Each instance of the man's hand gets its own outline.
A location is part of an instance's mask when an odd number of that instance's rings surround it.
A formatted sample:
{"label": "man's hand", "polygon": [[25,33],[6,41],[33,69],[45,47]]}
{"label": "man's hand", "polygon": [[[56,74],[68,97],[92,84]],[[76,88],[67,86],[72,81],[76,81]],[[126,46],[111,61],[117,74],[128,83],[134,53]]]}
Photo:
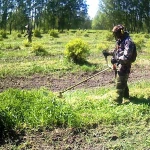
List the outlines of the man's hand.
{"label": "man's hand", "polygon": [[110,54],[107,50],[103,50],[102,52],[105,58],[106,57],[110,55]]}
{"label": "man's hand", "polygon": [[113,64],[119,63],[117,62],[119,61],[113,58],[111,60],[112,65]]}

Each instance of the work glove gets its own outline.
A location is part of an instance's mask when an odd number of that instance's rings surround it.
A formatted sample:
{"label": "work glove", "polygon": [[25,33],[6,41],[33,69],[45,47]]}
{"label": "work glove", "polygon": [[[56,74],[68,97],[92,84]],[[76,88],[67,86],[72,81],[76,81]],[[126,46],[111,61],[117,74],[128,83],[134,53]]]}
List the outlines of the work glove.
{"label": "work glove", "polygon": [[111,58],[111,63],[114,64],[118,63],[118,60],[114,59],[115,58]]}
{"label": "work glove", "polygon": [[102,52],[105,58],[106,57],[110,55],[110,54],[107,50],[103,50]]}

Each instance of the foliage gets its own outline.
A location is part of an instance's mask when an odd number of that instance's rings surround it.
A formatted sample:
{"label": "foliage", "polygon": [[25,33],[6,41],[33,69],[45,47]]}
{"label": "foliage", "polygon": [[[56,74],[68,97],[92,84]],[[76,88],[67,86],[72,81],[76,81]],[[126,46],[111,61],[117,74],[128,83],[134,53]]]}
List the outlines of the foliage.
{"label": "foliage", "polygon": [[[0,4],[1,10],[1,21],[0,28],[5,29],[9,29],[10,31],[14,29],[23,32],[24,26],[29,23],[31,23],[31,20],[33,19],[34,21],[34,27],[38,27],[36,28],[41,29],[47,30],[57,28],[61,31],[65,30],[63,29],[77,28],[81,25],[86,27],[90,26],[86,24],[89,22],[89,19],[86,19],[87,15],[87,5],[85,1],[83,0],[75,1],[77,0],[69,0],[63,1],[65,0],[51,1],[44,1],[42,2],[38,0],[32,1],[26,1],[20,0],[22,1],[13,0],[15,1],[9,0],[1,0],[1,6]],[[31,18],[31,13],[32,15],[32,19]],[[85,21],[85,25],[83,24]]]}
{"label": "foliage", "polygon": [[35,53],[36,56],[44,56],[48,55],[48,53],[41,44],[34,43],[33,45],[32,43],[32,52]]}
{"label": "foliage", "polygon": [[30,47],[31,45],[30,41],[29,43],[28,40],[24,40],[23,43],[24,46],[26,47]]}
{"label": "foliage", "polygon": [[107,41],[111,41],[115,38],[114,37],[111,32],[105,32],[105,36]]}
{"label": "foliage", "polygon": [[[75,34],[71,33],[70,34],[64,33],[59,33],[59,38],[54,38],[49,36],[49,34],[43,34],[43,38],[35,38],[34,35],[32,41],[34,42],[30,43],[22,37],[14,39],[14,34],[10,35],[7,39],[3,39],[0,43],[1,57],[0,61],[1,65],[0,70],[0,77],[14,76],[14,77],[18,76],[31,75],[41,72],[43,74],[48,74],[52,73],[59,74],[76,73],[82,70],[87,71],[98,71],[104,68],[105,61],[102,55],[101,50],[106,49],[112,50],[115,45],[115,41],[106,41],[106,31],[102,30],[88,30],[89,38],[82,36],[82,41],[84,38],[84,42],[87,43],[90,50],[87,55],[86,60],[90,63],[88,64],[84,63],[84,64],[77,65],[72,62],[69,62],[64,59],[64,51],[68,42],[68,39],[73,40],[75,39]],[[137,61],[135,63],[141,66],[145,65],[149,66],[150,62],[149,63],[150,57],[149,53],[150,45],[150,40],[141,35],[140,33],[140,37],[145,38],[144,39],[144,45],[140,51],[137,49],[139,52]],[[33,49],[32,45],[41,45],[41,47],[47,51],[49,57],[36,57],[36,53],[30,53]],[[136,41],[139,37],[137,34],[131,34],[133,41]]]}
{"label": "foliage", "polygon": [[3,30],[0,30],[0,34],[2,38],[7,38],[7,32]]}
{"label": "foliage", "polygon": [[144,38],[140,37],[142,38],[135,38],[134,41],[136,45],[137,49],[137,50],[141,50],[144,46]]}
{"label": "foliage", "polygon": [[[114,91],[113,86],[85,89],[74,90],[63,93],[63,98],[61,99],[57,97],[57,93],[53,93],[46,89],[31,90],[13,89],[8,89],[0,93],[0,136],[2,131],[9,135],[10,130],[18,134],[23,133],[23,141],[21,144],[17,136],[11,140],[4,139],[8,144],[0,145],[1,149],[21,149],[20,144],[25,145],[30,141],[24,139],[24,138],[28,137],[30,138],[36,136],[38,139],[38,133],[45,138],[41,137],[46,145],[46,139],[53,139],[52,143],[57,138],[48,138],[45,134],[42,129],[55,129],[51,131],[46,134],[52,134],[60,130],[65,132],[68,130],[73,130],[73,133],[67,135],[63,141],[68,145],[67,140],[71,141],[68,136],[70,135],[74,140],[75,136],[84,138],[87,144],[91,145],[95,144],[93,147],[99,143],[100,147],[104,144],[109,149],[147,149],[150,145],[149,139],[150,135],[149,129],[150,103],[150,96],[149,80],[143,81],[143,77],[142,79],[129,85],[131,97],[131,102],[119,106],[113,105],[111,101],[114,95]],[[11,79],[12,83],[19,84],[16,79],[20,79],[22,85],[22,81],[26,78],[35,77],[35,75],[46,76],[53,75],[57,78],[67,75],[65,74],[73,73],[75,77],[78,72],[83,73],[90,72],[92,74],[105,68],[106,66],[105,60],[101,53],[101,49],[106,46],[110,48],[116,41],[106,41],[106,35],[104,31],[99,31],[89,30],[88,33],[91,36],[87,37],[81,36],[86,41],[84,42],[89,44],[90,52],[88,56],[88,62],[80,65],[65,60],[63,53],[69,38],[71,40],[75,38],[75,34],[59,33],[59,38],[50,38],[49,34],[44,34],[42,38],[37,38],[33,37],[33,43],[30,43],[29,47],[22,46],[23,38],[16,38],[12,35],[8,35],[8,38],[0,42],[0,83],[1,87],[9,85],[7,79]],[[133,36],[133,41],[141,37],[144,44],[139,52],[138,58],[134,65],[140,68],[150,68],[150,39],[141,34]],[[39,45],[49,53],[53,54],[48,57],[37,57],[35,53],[31,53],[31,50],[35,45]],[[145,76],[146,69],[141,72],[143,76]],[[30,131],[32,135],[30,137],[26,134]],[[56,141],[55,141],[58,150],[59,146]],[[13,144],[11,148],[7,145]],[[92,134],[89,136],[90,129]],[[66,127],[61,129],[57,127]],[[83,143],[83,139],[79,140]],[[32,134],[35,130],[35,135]]]}
{"label": "foliage", "polygon": [[18,38],[21,38],[22,36],[19,32],[17,35]]}
{"label": "foliage", "polygon": [[[117,0],[102,0],[100,1],[99,2],[99,10],[92,23],[93,30],[94,29],[107,29],[111,30],[112,26],[113,24],[113,26],[121,23],[122,24],[126,26],[127,30],[128,30],[131,32],[137,32],[137,33],[141,32],[145,32],[149,33],[150,32],[149,21],[149,12],[150,14],[149,6],[145,7],[145,3],[149,4],[149,1],[147,0],[143,1],[137,0],[129,1],[131,0],[121,0],[123,1]],[[136,17],[139,16],[138,18]]]}
{"label": "foliage", "polygon": [[87,43],[86,43],[81,39],[77,39],[79,38],[75,39],[67,43],[66,47],[65,52],[64,51],[66,57],[71,60],[72,60],[77,63],[79,63],[86,60],[87,55],[88,57],[89,51],[89,47]]}
{"label": "foliage", "polygon": [[41,32],[37,29],[34,30],[34,35],[35,37],[39,37],[40,38],[41,36]]}
{"label": "foliage", "polygon": [[50,32],[50,36],[54,37],[55,38],[59,37],[59,33],[55,30],[51,30]]}
{"label": "foliage", "polygon": [[[139,121],[148,119],[148,114],[150,113],[149,106],[150,102],[149,101],[149,96],[147,90],[143,93],[139,88],[134,91],[134,87],[132,90],[133,92],[131,95],[133,96],[132,101],[129,105],[125,105],[119,106],[116,105],[112,106],[110,101],[112,98],[112,92],[108,92],[109,89],[102,88],[95,90],[89,90],[83,94],[83,91],[77,91],[72,95],[72,99],[78,99],[71,102],[70,95],[67,99],[67,94],[65,100],[61,100],[54,95],[54,93],[50,92],[45,89],[26,91],[28,90],[20,90],[10,89],[0,94],[0,108],[2,117],[0,121],[1,121],[0,128],[5,127],[7,131],[9,127],[10,128],[21,128],[19,129],[28,128],[36,128],[49,126],[54,128],[59,126],[64,127],[68,126],[71,127],[85,127],[96,123],[100,123],[104,125],[113,124],[115,125],[135,123]],[[141,87],[143,92],[143,89],[147,89],[149,85],[143,82],[134,86]],[[134,105],[134,103],[141,103],[141,105]]]}

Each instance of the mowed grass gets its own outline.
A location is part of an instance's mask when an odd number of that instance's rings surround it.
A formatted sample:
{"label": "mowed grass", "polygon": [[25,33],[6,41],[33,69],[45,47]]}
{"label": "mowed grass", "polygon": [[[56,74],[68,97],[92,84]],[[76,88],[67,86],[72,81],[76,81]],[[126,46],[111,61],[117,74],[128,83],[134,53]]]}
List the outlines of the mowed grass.
{"label": "mowed grass", "polygon": [[[98,88],[92,89],[82,89],[73,91],[69,91],[63,94],[63,98],[58,98],[58,94],[43,88],[36,90],[35,89],[29,90],[9,89],[0,93],[0,128],[4,131],[14,130],[17,131],[24,131],[29,132],[35,130],[48,128],[52,129],[60,127],[63,128],[82,128],[89,129],[94,128],[96,133],[97,132],[95,128],[102,127],[106,132],[105,138],[108,149],[146,149],[150,148],[150,95],[149,80],[135,82],[134,84],[129,84],[131,95],[131,102],[129,103],[117,106],[112,103],[115,91],[113,87]],[[8,39],[2,39],[0,42],[0,77],[31,76],[35,74],[59,74],[63,75],[69,73],[77,73],[81,71],[99,71],[107,67],[104,57],[102,55],[102,50],[106,48],[113,49],[114,43],[115,42],[108,31],[85,31],[74,33],[70,32],[60,33],[58,38],[54,38],[47,34],[42,34],[42,38],[37,38],[33,37],[33,42],[28,48],[24,44],[26,39],[23,37],[19,38],[13,35],[16,34],[8,35]],[[64,53],[65,46],[70,40],[76,38],[81,38],[89,44],[90,50],[90,56],[87,58],[88,64],[76,64],[72,62],[68,62],[65,58]],[[137,44],[142,45],[142,47],[138,46],[138,56],[137,61],[133,64],[143,68],[144,73],[144,67],[150,67],[150,54],[149,47],[150,40],[144,34],[140,34],[141,40],[138,40],[137,36],[132,35],[135,40],[137,40]],[[36,56],[32,51],[32,44],[37,44],[35,43],[41,44],[48,53],[46,56]],[[114,136],[112,135],[117,135],[117,140],[112,140],[109,138]]]}
{"label": "mowed grass", "polygon": [[[10,35],[9,34],[7,39],[3,39],[0,43],[1,48],[0,49],[0,65],[1,63],[0,71],[0,75],[1,77],[10,76],[14,76],[31,75],[35,73],[43,73],[48,74],[48,73],[75,72],[82,70],[86,71],[86,69],[89,70],[98,70],[102,69],[102,63],[105,64],[105,61],[103,57],[101,52],[103,49],[106,42],[109,42],[111,47],[114,43],[106,40],[107,34],[105,36],[100,33],[101,34],[93,33],[88,33],[89,36],[87,37],[84,36],[84,32],[79,34],[68,32],[65,33],[61,34],[60,33],[58,38],[52,38],[49,34],[45,34],[41,35],[44,37],[40,38],[33,37],[33,42],[27,47],[25,46],[26,40],[23,36],[21,38],[15,37],[13,37],[14,34]],[[90,52],[91,54],[87,60],[90,64],[90,67],[89,64],[81,65],[76,65],[72,62],[67,62],[64,55],[65,45],[71,40],[76,38],[80,38],[86,42],[87,42],[90,48]],[[37,45],[35,44],[41,44],[46,51],[48,52],[48,56],[35,56],[35,55],[32,51],[33,45]],[[104,42],[100,48],[99,44],[101,44],[100,38],[103,42]]]}
{"label": "mowed grass", "polygon": [[[78,31],[74,33],[66,31],[65,33],[60,33],[58,38],[51,37],[49,34],[42,34],[42,37],[40,38],[33,37],[33,42],[27,46],[25,43],[27,43],[27,39],[23,37],[17,37],[15,32],[12,34],[7,36],[8,38],[0,40],[0,77],[13,76],[25,76],[32,75],[36,73],[49,74],[53,73],[58,74],[62,74],[74,72],[85,71],[93,71],[97,70],[98,71],[103,69],[107,66],[104,58],[102,54],[102,50],[106,49],[113,50],[115,45],[115,42],[111,32],[105,31]],[[90,54],[87,60],[87,64],[78,65],[67,61],[64,55],[64,51],[67,43],[71,40],[76,38],[80,38],[87,43],[90,49]],[[150,66],[150,54],[149,56],[150,41],[145,34],[138,34],[141,36],[133,35],[132,36],[136,43],[138,51],[140,54],[135,64],[142,65],[140,66],[146,65]],[[48,54],[44,56],[36,56],[33,50],[34,45],[40,44]]]}

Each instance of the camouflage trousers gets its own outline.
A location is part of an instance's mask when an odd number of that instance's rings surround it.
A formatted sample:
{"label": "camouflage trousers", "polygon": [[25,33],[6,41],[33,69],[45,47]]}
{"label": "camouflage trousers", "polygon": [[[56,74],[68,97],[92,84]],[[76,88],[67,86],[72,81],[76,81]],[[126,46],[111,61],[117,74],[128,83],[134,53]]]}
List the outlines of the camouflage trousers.
{"label": "camouflage trousers", "polygon": [[122,103],[124,97],[125,98],[129,98],[129,89],[127,83],[129,75],[130,74],[126,74],[123,76],[119,76],[117,73],[116,82],[116,97],[115,101],[120,104]]}

